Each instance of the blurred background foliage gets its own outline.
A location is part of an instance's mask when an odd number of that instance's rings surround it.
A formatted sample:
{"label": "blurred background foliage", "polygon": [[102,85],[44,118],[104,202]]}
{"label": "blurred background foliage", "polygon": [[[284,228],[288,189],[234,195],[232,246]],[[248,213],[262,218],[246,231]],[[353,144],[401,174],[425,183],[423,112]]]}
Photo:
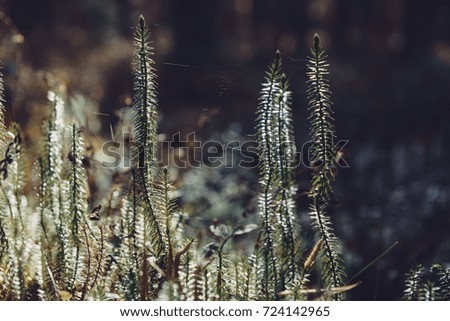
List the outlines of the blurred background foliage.
{"label": "blurred background foliage", "polygon": [[[400,242],[389,254],[359,277],[364,283],[349,293],[349,298],[355,300],[388,300],[401,298],[405,271],[418,262],[429,266],[437,260],[450,261],[450,170],[449,90],[450,76],[450,2],[434,0],[286,0],[282,1],[230,0],[39,0],[0,0],[0,57],[5,75],[7,122],[16,121],[23,125],[30,152],[37,152],[35,139],[40,131],[46,108],[46,84],[53,83],[85,109],[81,117],[93,136],[110,139],[110,126],[117,127],[123,111],[131,104],[131,83],[132,27],[142,12],[151,27],[158,77],[161,118],[159,131],[169,137],[178,132],[185,136],[194,130],[198,139],[215,139],[225,144],[232,140],[247,140],[254,132],[254,116],[264,71],[278,48],[283,53],[285,71],[292,84],[296,139],[300,144],[309,140],[305,91],[306,56],[314,33],[320,34],[329,55],[337,134],[340,139],[348,139],[345,158],[351,167],[339,172],[335,186],[338,202],[333,209],[332,218],[338,235],[343,243],[348,275],[351,276],[395,242]],[[254,196],[257,189],[257,169],[223,168],[213,170],[206,168],[187,169],[176,176],[180,201],[199,229],[207,232],[210,224],[226,223],[233,224],[242,219],[255,221]],[[299,219],[305,226],[308,222],[306,192],[309,188],[310,172],[300,169],[297,174]],[[312,247],[312,238],[307,236],[306,246]]]}

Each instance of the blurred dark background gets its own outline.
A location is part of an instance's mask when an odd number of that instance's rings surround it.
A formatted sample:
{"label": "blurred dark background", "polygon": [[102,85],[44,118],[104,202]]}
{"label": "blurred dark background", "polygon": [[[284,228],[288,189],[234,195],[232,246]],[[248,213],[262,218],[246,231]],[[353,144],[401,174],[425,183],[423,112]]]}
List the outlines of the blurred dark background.
{"label": "blurred dark background", "polygon": [[[343,242],[348,275],[352,276],[396,241],[398,245],[386,256],[358,277],[363,283],[348,294],[351,300],[394,300],[401,299],[405,272],[417,262],[430,266],[435,261],[450,262],[450,172],[448,168],[450,159],[449,93],[450,77],[450,2],[433,0],[296,0],[274,1],[238,0],[116,0],[1,0],[0,5],[0,57],[5,75],[8,121],[18,121],[25,127],[40,130],[46,95],[42,81],[49,73],[65,86],[69,94],[78,94],[98,105],[104,136],[109,134],[109,124],[116,125],[119,110],[130,103],[131,83],[132,30],[140,13],[144,15],[151,28],[158,77],[161,118],[160,131],[169,134],[195,132],[202,138],[214,137],[245,136],[254,132],[254,116],[264,72],[278,48],[283,53],[284,70],[291,82],[297,142],[299,146],[309,139],[305,92],[305,60],[315,32],[320,34],[329,57],[338,138],[350,140],[345,158],[351,167],[340,171],[335,184],[339,204],[331,212],[337,235]],[[308,201],[303,192],[309,188],[309,172],[298,174],[300,221],[305,222]],[[250,175],[244,174],[239,177],[249,190],[256,189],[257,171]],[[244,210],[249,200],[236,199],[237,211]],[[222,178],[207,176],[217,186]],[[224,213],[236,210],[225,206]],[[208,215],[219,215],[212,209]],[[187,200],[196,203],[193,195]]]}

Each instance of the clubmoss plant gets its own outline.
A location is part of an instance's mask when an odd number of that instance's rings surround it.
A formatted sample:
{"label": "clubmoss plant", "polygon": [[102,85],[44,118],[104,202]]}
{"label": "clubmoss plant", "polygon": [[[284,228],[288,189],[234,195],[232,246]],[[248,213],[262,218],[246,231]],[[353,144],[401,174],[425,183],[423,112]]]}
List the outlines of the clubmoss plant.
{"label": "clubmoss plant", "polygon": [[72,267],[70,274],[70,283],[69,288],[72,294],[75,294],[77,284],[82,284],[84,281],[81,270],[83,266],[83,261],[88,258],[86,253],[88,244],[88,232],[89,228],[86,217],[87,207],[86,182],[87,184],[85,169],[82,162],[84,144],[80,133],[75,124],[72,124],[70,139],[71,143],[68,158],[70,163],[69,170],[69,215],[68,219],[69,223],[69,233],[68,237],[70,267]]}
{"label": "clubmoss plant", "polygon": [[135,45],[133,74],[134,78],[134,91],[133,108],[135,115],[133,133],[134,144],[133,149],[133,173],[132,178],[134,186],[133,205],[136,211],[135,215],[142,215],[142,227],[140,238],[140,246],[142,251],[140,255],[142,273],[140,283],[140,296],[142,300],[156,297],[158,288],[150,289],[153,285],[162,282],[156,280],[158,272],[149,266],[148,257],[152,256],[157,266],[163,270],[165,269],[167,250],[164,243],[162,228],[155,212],[155,205],[153,199],[154,191],[152,185],[155,179],[156,165],[157,102],[155,70],[153,66],[154,62],[151,58],[153,49],[149,43],[150,32],[144,19],[141,15],[135,31]]}
{"label": "clubmoss plant", "polygon": [[[305,242],[303,233],[309,227],[300,228],[297,217],[295,170],[296,156],[292,103],[289,81],[282,71],[282,56],[278,50],[264,78],[257,110],[256,137],[259,145],[260,171],[260,189],[257,199],[260,224],[238,222],[235,226],[214,223],[210,227],[207,241],[192,238],[185,233],[185,215],[180,214],[168,169],[159,167],[157,160],[158,105],[156,75],[148,25],[141,15],[134,32],[132,125],[131,168],[117,179],[105,197],[97,197],[88,186],[93,173],[84,143],[86,132],[82,125],[66,116],[70,107],[63,99],[66,95],[52,89],[48,94],[48,114],[44,122],[40,157],[30,161],[35,175],[28,175],[25,164],[27,153],[17,126],[7,129],[4,123],[3,84],[0,79],[0,182],[0,299],[13,300],[274,300],[339,299],[353,286],[346,286],[341,251],[327,212],[333,198],[334,162],[334,132],[326,57],[318,36],[314,36],[314,44],[308,62],[308,97],[313,145],[313,172],[310,213],[314,242]],[[422,292],[429,298],[448,298],[448,269],[441,265],[435,267],[437,279]],[[242,251],[235,250],[235,240],[255,230],[256,240]],[[409,297],[416,299],[423,297],[416,294],[419,282],[409,282]],[[25,190],[27,179],[35,195]],[[316,284],[314,270],[321,278]]]}
{"label": "clubmoss plant", "polygon": [[[343,286],[345,275],[343,266],[342,255],[338,240],[334,233],[330,219],[326,212],[328,206],[333,198],[332,183],[334,179],[335,161],[335,153],[334,148],[335,132],[333,123],[331,94],[327,77],[328,71],[327,57],[321,43],[320,37],[316,34],[314,38],[314,44],[307,64],[308,87],[307,91],[311,125],[311,136],[313,144],[313,151],[311,157],[311,162],[314,167],[310,195],[312,202],[310,206],[310,215],[316,241],[323,244],[319,252],[318,258],[321,265],[321,274],[323,282],[325,288],[337,288]],[[342,298],[336,295],[335,299]]]}
{"label": "clubmoss plant", "polygon": [[275,103],[278,99],[281,89],[280,85],[281,79],[281,54],[277,52],[276,57],[273,63],[269,68],[261,93],[260,103],[257,112],[257,137],[259,145],[261,179],[260,183],[262,190],[258,199],[259,210],[261,218],[259,240],[257,258],[257,272],[260,276],[261,288],[261,296],[268,300],[275,299],[278,288],[279,263],[275,253],[275,235],[274,228],[276,219],[274,203],[276,186],[275,181],[276,159],[274,147],[276,142],[274,136],[278,131],[274,127]]}
{"label": "clubmoss plant", "polygon": [[294,288],[301,281],[298,277],[301,273],[297,251],[299,244],[299,227],[295,222],[295,211],[296,187],[294,183],[295,143],[294,139],[291,102],[291,95],[287,78],[281,71],[281,54],[277,50],[274,62],[270,65],[261,91],[260,102],[257,112],[257,138],[259,145],[261,184],[262,191],[258,199],[261,224],[256,256],[257,272],[261,280],[260,295],[266,300],[278,298],[278,293]]}

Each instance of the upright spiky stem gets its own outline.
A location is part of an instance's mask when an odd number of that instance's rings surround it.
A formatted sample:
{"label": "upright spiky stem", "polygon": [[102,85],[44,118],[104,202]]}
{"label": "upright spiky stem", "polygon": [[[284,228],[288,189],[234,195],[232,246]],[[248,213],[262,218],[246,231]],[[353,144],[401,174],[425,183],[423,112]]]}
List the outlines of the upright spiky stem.
{"label": "upright spiky stem", "polygon": [[[64,103],[60,95],[53,91],[49,91],[47,96],[49,104],[48,116],[44,126],[44,154],[39,162],[41,169],[41,174],[40,197],[41,201],[40,208],[40,225],[44,234],[43,242],[42,246],[47,257],[47,261],[55,271],[58,279],[66,284],[70,284],[66,261],[67,255],[67,240],[69,228],[65,223],[67,200],[67,183],[63,178],[63,161],[68,155],[63,155],[64,151],[64,134],[66,129],[64,122]],[[50,250],[52,241],[56,241],[57,245],[56,261],[53,265],[52,254]],[[54,231],[53,235],[49,235],[49,231]]]}
{"label": "upright spiky stem", "polygon": [[61,207],[60,203],[62,176],[63,161],[62,157],[64,132],[64,103],[61,97],[56,92],[48,91],[49,111],[49,115],[44,129],[45,133],[45,140],[44,144],[45,152],[45,156],[43,160],[43,172],[44,188],[46,204],[45,205],[50,209],[51,215],[53,220],[58,220],[60,215]]}
{"label": "upright spiky stem", "polygon": [[291,103],[291,94],[286,76],[281,73],[281,53],[277,51],[275,61],[269,68],[261,93],[260,104],[257,111],[257,138],[259,142],[261,182],[263,190],[259,198],[261,221],[260,243],[258,247],[261,253],[261,258],[256,258],[262,267],[262,294],[267,299],[276,298],[277,293],[291,287],[297,272],[295,260],[296,236],[295,225],[295,201],[296,187],[294,183],[295,143],[294,139]]}
{"label": "upright spiky stem", "polygon": [[133,108],[135,112],[134,127],[134,135],[135,147],[134,156],[135,166],[145,170],[142,171],[146,182],[151,182],[156,164],[156,156],[157,148],[156,144],[157,124],[157,89],[155,69],[153,66],[155,62],[150,58],[153,54],[153,49],[149,44],[150,31],[142,15],[140,16],[138,26],[136,27],[134,45],[135,46],[133,76],[134,74],[134,95]]}
{"label": "upright spiky stem", "polygon": [[318,199],[321,204],[328,204],[332,194],[332,189],[331,185],[334,179],[333,171],[334,165],[334,148],[333,144],[335,136],[335,131],[333,123],[334,119],[332,116],[333,112],[331,108],[332,104],[330,96],[329,82],[326,77],[329,73],[327,69],[329,66],[326,61],[326,56],[321,44],[318,34],[314,35],[314,48],[311,49],[311,55],[308,59],[307,71],[308,79],[307,83],[309,84],[307,92],[308,95],[311,125],[311,136],[313,143],[313,148],[311,158],[313,164],[318,167],[313,177],[313,187],[311,191],[311,196]]}
{"label": "upright spiky stem", "polygon": [[70,197],[69,202],[70,216],[69,220],[70,224],[70,232],[69,241],[74,250],[74,257],[71,258],[71,263],[73,268],[71,289],[73,295],[75,291],[75,286],[80,277],[79,271],[81,263],[83,259],[82,253],[82,245],[84,237],[84,231],[87,227],[86,216],[87,207],[86,186],[86,176],[82,161],[83,154],[83,142],[80,133],[75,124],[73,124],[71,134],[71,142],[69,158],[71,164],[70,171]]}
{"label": "upright spiky stem", "polygon": [[274,182],[276,174],[276,161],[277,157],[274,148],[276,128],[274,126],[273,117],[275,114],[276,109],[275,105],[281,90],[281,54],[277,51],[276,57],[266,74],[265,80],[261,93],[260,102],[257,111],[257,139],[259,144],[260,166],[260,171],[261,175],[260,184],[263,190],[258,197],[259,211],[261,218],[260,224],[261,226],[257,249],[259,250],[260,262],[259,273],[261,273],[261,295],[266,300],[274,299],[278,282],[279,266],[275,253],[275,247],[273,226],[276,220],[276,216],[273,202],[275,197],[276,189]]}
{"label": "upright spiky stem", "polygon": [[[319,258],[322,265],[322,279],[326,288],[338,287],[343,285],[344,270],[342,264],[342,256],[338,241],[333,231],[332,224],[326,213],[326,209],[332,196],[332,189],[331,185],[334,179],[333,171],[334,165],[334,148],[333,144],[335,133],[333,122],[329,85],[326,78],[328,74],[326,56],[321,44],[319,36],[315,34],[314,39],[314,45],[308,58],[307,73],[309,86],[307,90],[311,123],[311,133],[313,145],[313,151],[311,156],[312,164],[318,167],[314,168],[310,194],[312,201],[310,212],[311,219],[316,241],[322,241],[323,245]],[[334,296],[335,299],[340,299],[340,296]]]}
{"label": "upright spiky stem", "polygon": [[142,256],[143,270],[143,281],[141,289],[141,299],[147,298],[148,288],[147,282],[150,277],[156,277],[157,271],[149,271],[148,260],[150,253],[160,269],[165,270],[166,252],[163,234],[155,210],[153,185],[157,163],[156,158],[157,146],[157,116],[156,79],[155,70],[153,66],[154,62],[151,58],[153,48],[149,44],[150,32],[144,19],[141,15],[135,31],[133,75],[134,79],[134,90],[133,109],[135,114],[133,131],[134,137],[133,155],[135,179],[136,183],[139,187],[138,202],[144,209],[144,244]]}
{"label": "upright spiky stem", "polygon": [[149,225],[155,237],[155,254],[162,255],[164,251],[161,230],[156,218],[154,211],[154,206],[151,199],[152,189],[151,185],[154,179],[156,163],[157,125],[157,116],[156,79],[155,70],[153,66],[154,62],[151,58],[153,48],[149,44],[149,39],[150,33],[144,18],[140,16],[138,25],[135,32],[135,41],[134,66],[133,70],[134,78],[134,95],[133,108],[135,113],[134,124],[134,145],[133,152],[134,166],[136,169],[136,179],[138,183],[142,188],[142,197],[147,207]]}

